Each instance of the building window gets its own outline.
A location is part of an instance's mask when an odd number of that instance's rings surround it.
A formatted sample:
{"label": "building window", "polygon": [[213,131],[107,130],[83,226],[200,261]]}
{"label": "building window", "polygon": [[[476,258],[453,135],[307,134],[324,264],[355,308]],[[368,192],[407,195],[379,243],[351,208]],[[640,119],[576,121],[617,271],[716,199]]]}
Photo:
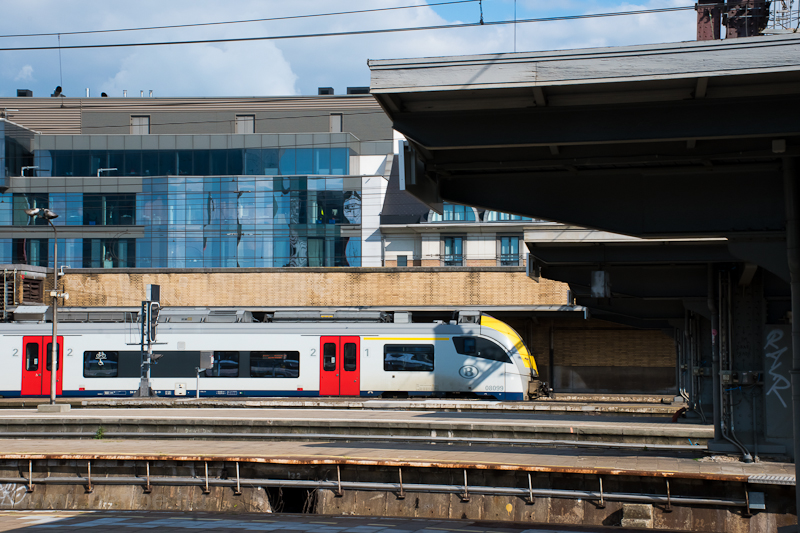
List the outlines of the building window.
{"label": "building window", "polygon": [[16,238],[12,240],[12,263],[25,264],[35,266],[42,266],[47,267],[49,258],[49,243],[48,239],[24,239]]}
{"label": "building window", "polygon": [[331,113],[329,120],[329,133],[341,133],[343,130],[343,118],[342,113]]}
{"label": "building window", "polygon": [[527,217],[494,211],[486,211],[484,215],[484,222],[503,222],[510,221],[508,222],[519,221],[533,221],[534,219]]}
{"label": "building window", "polygon": [[499,266],[519,266],[520,262],[519,249],[519,237],[515,236],[502,236],[498,238],[499,258]]}
{"label": "building window", "polygon": [[462,205],[457,205],[445,203],[443,206],[443,214],[441,215],[432,211],[429,213],[428,222],[476,222],[475,208]]}
{"label": "building window", "polygon": [[[12,208],[13,225],[17,226],[38,225],[48,226],[46,219],[38,217],[31,217],[26,214],[24,210],[30,208],[49,208],[49,195],[46,193],[13,193]],[[53,223],[58,224],[58,222]]]}
{"label": "building window", "polygon": [[398,255],[397,258],[396,262],[398,267],[406,267],[407,265],[407,255]]}
{"label": "building window", "polygon": [[444,237],[442,241],[442,256],[441,261],[443,266],[463,266],[463,237]]}
{"label": "building window", "polygon": [[384,345],[384,371],[411,371],[432,372],[434,369],[434,345]]}
{"label": "building window", "polygon": [[146,135],[150,134],[150,116],[131,116],[131,122],[130,133],[133,135]]}
{"label": "building window", "polygon": [[255,115],[236,115],[235,120],[235,134],[250,134],[255,133]]}
{"label": "building window", "polygon": [[136,194],[109,194],[105,195],[90,193],[85,193],[83,197],[83,225],[131,225],[135,224],[136,201]]}
{"label": "building window", "polygon": [[99,239],[83,238],[83,268],[132,268],[136,266],[136,246],[135,239],[125,239],[105,238]]}

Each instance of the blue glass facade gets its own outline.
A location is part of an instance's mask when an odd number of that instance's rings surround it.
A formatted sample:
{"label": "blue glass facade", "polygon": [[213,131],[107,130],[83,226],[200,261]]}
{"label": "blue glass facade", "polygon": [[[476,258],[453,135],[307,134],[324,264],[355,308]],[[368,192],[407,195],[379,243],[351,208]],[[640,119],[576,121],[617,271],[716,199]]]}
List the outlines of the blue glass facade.
{"label": "blue glass facade", "polygon": [[197,150],[36,150],[35,160],[39,170],[37,176],[96,176],[99,170],[103,168],[102,176],[161,176],[168,175],[191,176],[250,175],[348,175],[349,148],[309,147],[305,148],[264,148]]}
{"label": "blue glass facade", "polygon": [[[38,149],[33,152],[40,177],[27,179],[25,187],[13,187],[0,195],[0,226],[16,227],[42,224],[43,220],[31,220],[23,211],[29,207],[48,207],[60,215],[54,222],[59,228],[59,263],[75,268],[138,268],[361,266],[361,200],[360,179],[348,177],[351,151],[347,143],[330,143],[326,146],[301,146],[295,141],[294,146],[187,150],[168,149],[148,150],[128,149],[114,150]],[[52,263],[53,241],[40,232],[23,237],[18,230],[12,238],[0,238],[0,263],[21,263],[44,266]]]}

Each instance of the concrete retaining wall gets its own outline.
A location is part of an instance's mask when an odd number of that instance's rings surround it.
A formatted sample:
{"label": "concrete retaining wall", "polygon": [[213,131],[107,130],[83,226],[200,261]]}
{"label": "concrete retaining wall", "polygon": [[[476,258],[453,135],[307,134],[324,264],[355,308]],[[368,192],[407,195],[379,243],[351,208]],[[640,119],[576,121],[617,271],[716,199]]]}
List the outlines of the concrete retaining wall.
{"label": "concrete retaining wall", "polygon": [[171,486],[153,487],[152,493],[145,494],[140,486],[117,486],[101,485],[93,486],[93,493],[87,493],[84,487],[69,485],[52,485],[36,486],[32,493],[27,493],[25,485],[15,484],[2,484],[0,488],[0,510],[123,510],[220,512],[237,514],[244,513],[271,512],[266,493],[262,488],[243,488],[241,496],[235,496],[230,488],[222,487],[210,487],[210,494],[203,494],[201,487]]}
{"label": "concrete retaining wall", "polygon": [[[204,479],[205,463],[159,461],[150,463],[150,472],[155,484],[150,495],[144,492],[145,463],[138,461],[92,461],[93,492],[89,494],[84,487],[88,468],[86,461],[64,460],[43,460],[33,462],[33,479],[72,477],[77,484],[34,484],[34,491],[28,494],[25,484],[6,481],[28,476],[28,461],[5,461],[0,467],[0,505],[0,509],[29,510],[52,509],[75,510],[131,510],[194,511],[238,513],[305,512],[330,515],[391,516],[399,517],[485,520],[486,528],[499,527],[505,522],[599,526],[619,526],[625,516],[625,505],[619,501],[605,501],[603,507],[598,500],[548,497],[537,497],[531,503],[525,497],[470,494],[468,499],[462,498],[462,491],[440,492],[406,492],[401,499],[398,491],[344,490],[339,497],[334,490],[323,488],[312,490],[242,485],[242,495],[235,495],[233,487],[210,486],[209,494],[204,494],[201,486],[180,485],[181,480],[191,479],[196,483]],[[747,518],[742,507],[674,505],[668,510],[663,505],[639,504],[635,506],[648,512],[655,529],[733,533],[748,532],[768,532],[796,523],[796,516],[787,512],[794,502],[794,488],[782,486],[752,486],[736,483],[676,479],[671,481],[672,495],[679,497],[742,499],[745,489],[764,491],[767,509]],[[239,463],[242,479],[323,480],[337,480],[337,467],[329,465],[278,465]],[[532,477],[533,489],[597,490],[599,482],[596,476],[534,473]],[[605,493],[664,494],[665,480],[623,476],[604,476]],[[403,482],[458,487],[463,480],[461,471],[430,468],[403,468]],[[469,480],[472,486],[499,487],[528,487],[527,474],[513,471],[471,471]],[[397,483],[398,469],[378,467],[341,467],[342,482]],[[235,479],[235,464],[209,461],[208,470],[210,480]],[[139,477],[139,484],[97,485],[98,478],[126,478]],[[164,484],[170,477],[174,486]]]}
{"label": "concrete retaining wall", "polygon": [[[414,518],[437,518],[466,519],[486,521],[488,528],[494,522],[512,521],[567,525],[598,526],[621,526],[623,518],[623,502],[606,502],[605,508],[599,508],[597,502],[583,500],[542,497],[536,499],[534,504],[529,504],[519,497],[472,495],[467,503],[456,494],[421,494],[407,493],[405,500],[398,500],[395,494],[357,491],[348,491],[338,498],[331,490],[319,490],[317,513],[334,515],[395,516]],[[792,524],[794,518],[772,512],[762,512],[746,519],[740,511],[692,507],[673,507],[672,512],[665,512],[663,507],[647,505],[652,508],[652,528],[682,531],[706,531],[738,533],[742,532],[763,533],[777,531],[777,527]]]}

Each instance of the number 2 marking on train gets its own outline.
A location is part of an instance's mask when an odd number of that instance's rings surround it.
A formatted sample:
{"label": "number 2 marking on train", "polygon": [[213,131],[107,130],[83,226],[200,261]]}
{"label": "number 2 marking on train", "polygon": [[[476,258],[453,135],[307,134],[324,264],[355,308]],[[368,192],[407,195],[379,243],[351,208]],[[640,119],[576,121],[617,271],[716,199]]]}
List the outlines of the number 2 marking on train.
{"label": "number 2 marking on train", "polygon": [[68,348],[67,350],[67,354],[65,355],[70,356],[74,355],[72,354],[73,350],[72,348]]}
{"label": "number 2 marking on train", "polygon": [[14,348],[13,351],[12,356],[16,357],[17,356],[19,355],[19,350],[16,348]]}
{"label": "number 2 marking on train", "polygon": [[312,357],[316,355],[316,349],[312,348],[311,351],[311,355]]}

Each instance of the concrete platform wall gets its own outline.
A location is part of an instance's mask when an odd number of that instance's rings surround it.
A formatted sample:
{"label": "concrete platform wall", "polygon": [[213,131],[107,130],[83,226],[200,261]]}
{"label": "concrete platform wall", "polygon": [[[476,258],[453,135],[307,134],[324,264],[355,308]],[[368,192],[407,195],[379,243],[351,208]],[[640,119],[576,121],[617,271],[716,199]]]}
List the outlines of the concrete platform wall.
{"label": "concrete platform wall", "polygon": [[[303,512],[324,515],[347,515],[482,520],[488,528],[501,528],[509,522],[589,526],[620,526],[630,511],[620,502],[560,497],[535,497],[532,502],[523,497],[469,494],[467,499],[454,490],[463,482],[462,471],[431,468],[409,468],[403,470],[404,483],[445,484],[455,487],[451,492],[407,492],[402,499],[398,491],[345,490],[340,495],[328,488],[312,490],[267,488],[244,482],[240,496],[231,487],[211,486],[207,494],[199,485],[190,486],[185,480],[203,481],[204,463],[191,464],[162,461],[151,462],[151,475],[162,480],[174,475],[174,486],[154,485],[150,494],[144,492],[144,466],[141,461],[93,461],[94,479],[138,476],[139,484],[93,485],[91,494],[86,490],[87,461],[50,460],[35,462],[33,478],[74,478],[74,484],[34,484],[34,492],[27,492],[25,483],[0,483],[0,510],[150,510],[243,513]],[[795,515],[788,512],[794,493],[793,487],[759,486],[754,490],[765,491],[766,509],[748,517],[741,507],[685,505],[635,504],[637,515],[645,513],[652,528],[686,531],[733,533],[776,531],[797,521]],[[240,463],[244,479],[337,480],[335,465],[276,465]],[[740,483],[672,479],[671,484],[672,496],[730,499],[743,499],[745,486]],[[665,495],[665,479],[624,476],[605,476],[603,483],[606,493]],[[597,476],[533,473],[532,489],[586,490],[598,491]],[[491,487],[528,487],[527,475],[520,471],[470,471],[470,484]],[[397,483],[397,469],[382,467],[358,467],[341,469],[341,481]],[[27,475],[28,461],[8,461],[0,466],[0,478],[7,480]],[[234,479],[233,463],[208,462],[209,479]]]}

